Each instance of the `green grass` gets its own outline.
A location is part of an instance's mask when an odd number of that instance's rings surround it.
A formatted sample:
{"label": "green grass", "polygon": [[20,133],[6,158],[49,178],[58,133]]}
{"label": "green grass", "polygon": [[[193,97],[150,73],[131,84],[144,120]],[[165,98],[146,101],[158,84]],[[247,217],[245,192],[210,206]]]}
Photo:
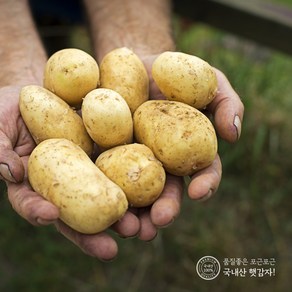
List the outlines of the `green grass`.
{"label": "green grass", "polygon": [[[219,150],[222,159],[224,172],[221,185],[216,195],[206,203],[192,202],[185,196],[180,216],[171,227],[163,229],[155,240],[149,243],[141,242],[137,239],[118,239],[120,246],[119,256],[114,262],[104,263],[86,256],[51,227],[38,228],[31,226],[18,216],[12,209],[5,194],[0,196],[0,291],[78,291],[82,292],[101,291],[168,291],[172,292],[203,291],[287,291],[291,285],[292,259],[291,249],[292,243],[291,193],[292,189],[291,175],[292,163],[290,157],[292,142],[291,132],[292,90],[292,58],[202,25],[197,25],[186,31],[180,31],[178,41],[178,49],[202,57],[225,73],[243,100],[246,109],[241,140],[235,145],[230,145],[220,139]],[[276,277],[244,278],[220,276],[212,281],[205,281],[196,276],[195,265],[199,257],[213,255],[221,261],[225,258],[276,258]]]}
{"label": "green grass", "polygon": [[292,5],[292,1],[290,0],[274,0],[269,2],[273,2],[279,4],[290,6]]}

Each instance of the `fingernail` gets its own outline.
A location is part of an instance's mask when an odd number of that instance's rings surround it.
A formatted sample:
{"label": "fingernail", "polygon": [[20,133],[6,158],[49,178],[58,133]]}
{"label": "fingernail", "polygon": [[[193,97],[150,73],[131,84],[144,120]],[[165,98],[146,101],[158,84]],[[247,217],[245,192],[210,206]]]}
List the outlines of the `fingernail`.
{"label": "fingernail", "polygon": [[[99,258],[100,261],[104,263],[109,263],[114,262],[117,258],[117,256],[114,257],[109,259]],[[96,258],[97,256],[94,254],[88,254],[88,255]]]}
{"label": "fingernail", "polygon": [[125,239],[133,239],[138,237],[138,233],[134,235],[127,236],[120,234],[119,235],[120,238]]}
{"label": "fingernail", "polygon": [[237,114],[234,118],[233,124],[236,128],[237,134],[237,140],[239,140],[241,133],[241,121],[238,115]]}
{"label": "fingernail", "polygon": [[206,201],[207,200],[212,196],[213,192],[213,191],[211,188],[206,194],[197,200],[197,201],[202,202]]}
{"label": "fingernail", "polygon": [[6,180],[11,182],[16,183],[16,181],[12,175],[7,164],[1,163],[0,166],[0,175]]}
{"label": "fingernail", "polygon": [[49,220],[43,219],[38,217],[36,220],[37,223],[41,225],[48,225],[53,224],[57,221],[55,220]]}

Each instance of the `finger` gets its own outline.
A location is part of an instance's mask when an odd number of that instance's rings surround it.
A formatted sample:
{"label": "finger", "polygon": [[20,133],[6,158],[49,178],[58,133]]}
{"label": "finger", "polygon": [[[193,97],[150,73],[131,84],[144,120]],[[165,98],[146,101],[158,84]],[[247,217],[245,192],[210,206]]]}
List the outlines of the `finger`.
{"label": "finger", "polygon": [[13,183],[7,183],[8,198],[12,206],[17,213],[24,218],[29,222],[34,225],[46,225],[54,223],[57,219],[59,215],[59,212],[57,207],[44,199],[39,195],[32,190],[28,183],[15,184]]}
{"label": "finger", "polygon": [[114,259],[117,255],[118,251],[118,246],[114,239],[104,232],[96,234],[83,234],[76,231],[71,228],[65,224],[59,219],[55,224],[58,231],[80,248],[84,253],[93,257],[96,257],[102,260],[107,261]]}
{"label": "finger", "polygon": [[25,173],[23,164],[18,154],[14,152],[13,148],[10,142],[5,135],[1,132],[0,133],[0,176],[5,180],[11,182],[17,183],[22,181],[24,177],[24,173]]}
{"label": "finger", "polygon": [[214,99],[208,107],[214,116],[215,120],[215,126],[217,131],[221,138],[229,142],[236,142],[240,138],[241,132],[241,126],[243,118],[244,111],[244,107],[237,93],[233,89],[225,75],[220,71],[214,68],[217,76],[219,89],[218,93]]}
{"label": "finger", "polygon": [[218,154],[213,162],[210,166],[206,168],[201,170],[191,177],[191,181],[188,187],[188,194],[191,199],[199,200],[205,200],[211,197],[215,193],[219,186],[221,180],[222,172],[222,167],[220,159]]}
{"label": "finger", "polygon": [[127,211],[125,215],[117,222],[112,225],[112,229],[116,232],[122,237],[133,237],[137,235],[140,229],[140,222],[136,215],[135,215],[131,212]]}
{"label": "finger", "polygon": [[154,225],[158,227],[163,227],[167,226],[172,223],[179,213],[182,199],[183,189],[183,183],[182,178],[167,174],[167,177],[165,186],[163,192],[153,205],[151,209],[151,219]]}
{"label": "finger", "polygon": [[151,220],[150,216],[150,212],[148,208],[141,208],[139,211],[140,227],[140,231],[138,235],[139,239],[145,241],[150,241],[154,239],[156,237],[157,233],[157,229],[156,227]]}

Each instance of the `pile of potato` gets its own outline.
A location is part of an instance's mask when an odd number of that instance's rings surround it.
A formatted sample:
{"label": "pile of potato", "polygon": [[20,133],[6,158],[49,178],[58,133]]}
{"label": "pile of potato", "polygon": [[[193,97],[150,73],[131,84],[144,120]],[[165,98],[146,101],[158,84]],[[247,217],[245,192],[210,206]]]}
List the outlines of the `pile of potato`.
{"label": "pile of potato", "polygon": [[[118,48],[108,53],[99,65],[89,54],[81,50],[71,48],[58,51],[49,58],[44,69],[44,79],[43,86],[29,85],[22,88],[20,95],[19,106],[22,117],[37,145],[30,156],[28,164],[28,179],[34,190],[59,208],[60,212],[60,219],[77,231],[89,234],[103,231],[122,217],[129,207],[145,207],[151,205],[160,195],[164,187],[167,172],[178,176],[189,176],[211,164],[217,152],[217,140],[215,131],[211,122],[201,111],[215,97],[217,90],[217,80],[211,65],[197,57],[177,52],[164,52],[153,62],[152,77],[167,100],[149,100],[149,77],[142,62],[135,53],[127,48]],[[93,159],[94,145],[98,145],[99,151],[97,159]]]}

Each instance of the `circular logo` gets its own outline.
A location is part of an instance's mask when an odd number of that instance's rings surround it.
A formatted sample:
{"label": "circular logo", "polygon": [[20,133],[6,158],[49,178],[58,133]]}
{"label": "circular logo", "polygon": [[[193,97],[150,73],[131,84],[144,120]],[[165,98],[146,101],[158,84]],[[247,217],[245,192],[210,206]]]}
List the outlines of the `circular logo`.
{"label": "circular logo", "polygon": [[219,275],[221,267],[219,262],[215,257],[209,256],[205,256],[201,258],[197,261],[196,268],[197,273],[202,279],[207,280],[212,280],[216,278]]}

